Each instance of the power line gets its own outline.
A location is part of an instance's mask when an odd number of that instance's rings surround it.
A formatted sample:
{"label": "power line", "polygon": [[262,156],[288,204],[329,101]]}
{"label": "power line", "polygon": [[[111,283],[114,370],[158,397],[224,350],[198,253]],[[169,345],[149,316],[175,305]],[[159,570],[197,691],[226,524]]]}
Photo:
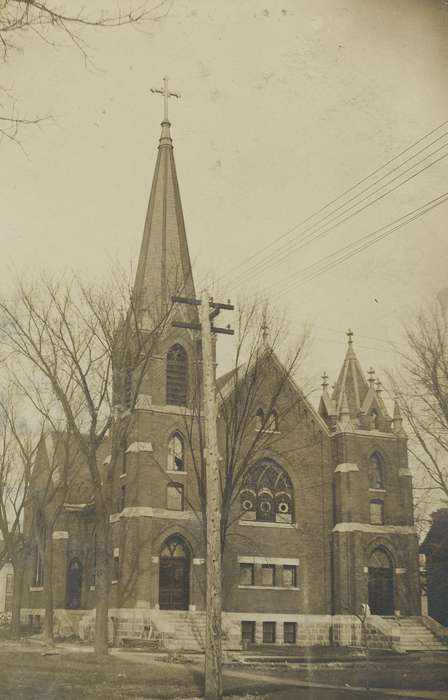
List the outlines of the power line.
{"label": "power line", "polygon": [[[414,210],[402,216],[390,223],[372,232],[315,262],[311,265],[301,270],[293,275],[294,278],[301,276],[308,271],[309,274],[297,282],[294,282],[281,289],[278,296],[282,296],[294,288],[314,279],[329,270],[330,270],[395,232],[404,226],[421,217],[428,212],[444,203],[448,200],[448,191],[438,197],[433,199]],[[319,269],[318,265],[325,265]]]}
{"label": "power line", "polygon": [[[448,152],[436,159],[408,177],[404,180],[366,204],[358,208],[350,214],[348,213],[363,202],[378,193],[385,187],[400,178],[425,160],[444,148],[448,146],[447,142],[433,152],[384,184],[354,204],[350,206],[344,211],[334,217],[335,223],[330,220],[323,227],[319,225],[316,231],[311,230],[315,225],[310,228],[308,234],[282,248],[269,259],[264,261],[258,265],[258,269],[247,272],[244,276],[245,280],[255,277],[268,269],[285,261],[293,252],[295,253],[310,243],[323,237],[341,225],[399,188],[448,156]],[[338,221],[336,220],[345,214],[349,214]]]}
{"label": "power line", "polygon": [[[448,124],[448,119],[428,132],[383,164],[377,168],[326,204],[321,207],[315,212],[300,222],[289,229],[274,240],[243,260],[233,269],[232,273],[222,275],[218,281],[226,277],[233,277],[233,273],[237,270],[243,267],[266,251],[273,247],[281,240],[288,236],[296,230],[307,223],[349,194],[358,187],[374,176],[407,153]],[[424,148],[427,148],[445,135],[445,133],[429,144]],[[404,164],[417,155],[415,154],[406,160],[400,165]]]}

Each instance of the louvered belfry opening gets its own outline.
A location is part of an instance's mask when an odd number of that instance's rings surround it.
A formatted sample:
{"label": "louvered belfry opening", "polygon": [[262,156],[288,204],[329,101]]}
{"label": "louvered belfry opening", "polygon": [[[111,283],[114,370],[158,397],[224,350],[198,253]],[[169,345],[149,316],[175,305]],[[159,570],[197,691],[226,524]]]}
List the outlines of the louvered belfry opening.
{"label": "louvered belfry opening", "polygon": [[166,375],[166,404],[184,406],[187,404],[188,376],[188,358],[185,350],[180,344],[175,344],[169,350],[167,354]]}

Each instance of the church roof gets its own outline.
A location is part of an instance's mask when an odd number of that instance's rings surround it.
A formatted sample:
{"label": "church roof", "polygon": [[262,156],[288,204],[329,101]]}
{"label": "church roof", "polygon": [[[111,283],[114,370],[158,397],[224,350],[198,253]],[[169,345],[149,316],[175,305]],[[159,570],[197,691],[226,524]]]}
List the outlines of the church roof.
{"label": "church roof", "polygon": [[347,351],[341,371],[338,378],[333,392],[332,399],[336,408],[336,414],[339,416],[341,412],[343,402],[347,406],[350,417],[356,418],[359,412],[362,408],[369,391],[369,385],[365,377],[358,359],[355,353],[353,346],[352,332],[348,331],[349,338]]}
{"label": "church roof", "polygon": [[195,292],[179,189],[173,152],[173,147],[169,121],[165,118],[162,124],[162,130],[145,223],[134,287],[134,296],[136,307],[142,313],[164,312],[171,306],[171,295],[176,294],[191,297],[195,297]]}

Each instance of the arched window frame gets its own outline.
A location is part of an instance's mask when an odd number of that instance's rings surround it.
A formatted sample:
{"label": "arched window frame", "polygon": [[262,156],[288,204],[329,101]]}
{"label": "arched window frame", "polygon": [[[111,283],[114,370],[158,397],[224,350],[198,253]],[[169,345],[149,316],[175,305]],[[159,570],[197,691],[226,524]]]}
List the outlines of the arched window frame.
{"label": "arched window frame", "polygon": [[260,431],[271,432],[278,432],[278,412],[274,409],[269,412],[265,412],[263,408],[259,407],[255,414],[256,430]]}
{"label": "arched window frame", "polygon": [[[182,433],[176,430],[170,436],[168,442],[167,465],[167,472],[180,472],[182,473],[186,471],[185,458],[185,442]],[[176,445],[180,446],[180,450],[176,450]]]}
{"label": "arched window frame", "polygon": [[255,416],[256,426],[256,430],[260,431],[263,430],[265,416],[264,415],[264,411],[261,407],[257,409]]}
{"label": "arched window frame", "polygon": [[166,356],[166,404],[172,405],[186,406],[188,394],[188,353],[180,343],[176,343],[168,349]]}
{"label": "arched window frame", "polygon": [[373,407],[370,413],[370,426],[372,430],[378,430],[378,411],[374,408]]}
{"label": "arched window frame", "polygon": [[292,483],[286,470],[274,460],[268,458],[260,460],[254,465],[249,470],[243,483],[240,496],[242,519],[263,522],[290,524],[295,523],[294,498]]}
{"label": "arched window frame", "polygon": [[384,490],[384,460],[382,456],[378,451],[374,451],[369,455],[368,468],[369,489],[374,490]]}

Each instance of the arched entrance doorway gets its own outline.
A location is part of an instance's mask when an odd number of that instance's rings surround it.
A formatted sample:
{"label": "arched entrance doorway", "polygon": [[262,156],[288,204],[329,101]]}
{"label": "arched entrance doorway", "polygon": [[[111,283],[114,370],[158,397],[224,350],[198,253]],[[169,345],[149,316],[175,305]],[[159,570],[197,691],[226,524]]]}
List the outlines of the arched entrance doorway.
{"label": "arched entrance doorway", "polygon": [[372,614],[381,615],[394,615],[394,594],[393,567],[391,559],[384,549],[379,548],[374,551],[370,558],[368,566],[368,584],[369,606]]}
{"label": "arched entrance doorway", "polygon": [[82,577],[82,565],[78,558],[70,560],[67,576],[67,598],[66,607],[69,609],[79,609],[81,605]]}
{"label": "arched entrance doorway", "polygon": [[160,558],[159,575],[159,605],[160,609],[169,610],[188,610],[189,604],[189,586],[190,556],[188,548],[186,544],[182,538],[178,536],[168,538],[162,547]]}

